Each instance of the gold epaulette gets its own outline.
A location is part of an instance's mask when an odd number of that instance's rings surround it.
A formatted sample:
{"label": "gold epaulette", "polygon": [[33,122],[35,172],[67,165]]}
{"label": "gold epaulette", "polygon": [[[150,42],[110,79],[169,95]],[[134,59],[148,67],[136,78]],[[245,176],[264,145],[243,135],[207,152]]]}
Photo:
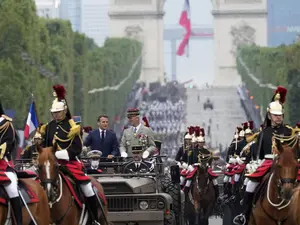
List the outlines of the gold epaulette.
{"label": "gold epaulette", "polygon": [[79,137],[80,135],[81,128],[79,124],[78,126],[72,118],[71,120],[70,118],[69,123],[71,127],[71,128],[68,134],[68,138],[72,138],[71,139],[78,135]]}
{"label": "gold epaulette", "polygon": [[11,118],[6,115],[2,114],[1,116],[8,121],[12,122],[12,118]]}
{"label": "gold epaulette", "polygon": [[258,136],[260,132],[257,132],[251,135],[252,136],[246,137],[246,139],[247,143],[249,143],[255,140]]}
{"label": "gold epaulette", "polygon": [[39,132],[40,132],[42,136],[44,136],[46,132],[46,128],[48,124],[49,123],[45,124],[44,124],[40,127]]}
{"label": "gold epaulette", "polygon": [[293,130],[294,128],[288,125],[286,125],[284,126],[290,129]]}

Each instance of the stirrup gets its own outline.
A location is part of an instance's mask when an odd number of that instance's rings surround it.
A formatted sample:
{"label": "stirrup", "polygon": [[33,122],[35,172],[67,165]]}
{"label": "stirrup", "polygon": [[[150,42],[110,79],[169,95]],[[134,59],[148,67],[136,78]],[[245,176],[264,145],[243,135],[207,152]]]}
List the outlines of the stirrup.
{"label": "stirrup", "polygon": [[235,217],[234,216],[233,223],[236,225],[245,225],[246,223],[246,219],[244,214],[242,214],[244,213],[240,214]]}
{"label": "stirrup", "polygon": [[92,225],[102,225],[100,223],[95,220],[95,221],[92,222]]}

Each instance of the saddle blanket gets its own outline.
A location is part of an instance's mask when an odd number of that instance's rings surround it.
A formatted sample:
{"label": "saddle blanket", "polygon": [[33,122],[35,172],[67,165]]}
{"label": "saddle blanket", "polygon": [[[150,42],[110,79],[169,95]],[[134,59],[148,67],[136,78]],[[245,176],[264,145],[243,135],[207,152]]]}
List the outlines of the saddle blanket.
{"label": "saddle blanket", "polygon": [[[75,182],[69,177],[65,175],[61,172],[60,173],[60,174],[67,185],[71,193],[79,207],[82,208],[83,206],[84,200],[84,196],[81,191],[79,186],[75,184]],[[107,201],[104,194],[98,191],[98,195],[104,205],[107,205]],[[92,185],[95,191],[95,182],[98,182],[94,180],[92,180]]]}
{"label": "saddle blanket", "polygon": [[266,159],[254,172],[250,174],[246,174],[247,177],[252,178],[260,178],[266,175],[270,170],[272,166],[273,162],[273,160]]}
{"label": "saddle blanket", "polygon": [[[192,171],[187,174],[186,177],[188,179],[192,178],[195,174],[197,170],[197,167],[195,167]],[[217,177],[218,177],[218,175],[214,173],[213,172],[211,168],[208,168],[207,171],[210,176],[214,178]]]}
{"label": "saddle blanket", "polygon": [[[26,204],[31,204],[40,202],[39,201],[39,199],[35,192],[30,187],[20,180],[19,179],[18,186],[20,190],[24,200],[25,200]],[[0,204],[5,205],[9,204],[8,203],[8,199],[9,199],[5,190],[3,186],[1,186],[0,189]]]}

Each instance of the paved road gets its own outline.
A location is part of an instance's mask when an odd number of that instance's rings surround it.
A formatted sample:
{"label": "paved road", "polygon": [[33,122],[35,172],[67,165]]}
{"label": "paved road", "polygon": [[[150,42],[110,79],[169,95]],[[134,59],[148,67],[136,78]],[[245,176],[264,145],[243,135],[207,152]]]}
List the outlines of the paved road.
{"label": "paved road", "polygon": [[[206,137],[206,141],[211,143],[211,147],[218,147],[220,143],[223,145],[223,148],[230,144],[234,134],[236,126],[243,122],[247,121],[246,116],[240,104],[240,100],[236,88],[228,87],[224,88],[220,88],[194,89],[187,89],[187,126],[197,126],[204,127],[206,132],[209,124],[211,128],[211,138]],[[204,111],[203,104],[207,99],[208,97],[213,104],[213,110],[208,109]],[[222,220],[219,218],[212,218],[209,222],[210,225],[222,225]],[[209,121],[211,118],[211,124]]]}
{"label": "paved road", "polygon": [[[211,140],[207,136],[207,141],[211,142],[212,147],[218,147],[220,143],[225,147],[229,145],[233,137],[235,130],[236,126],[242,123],[247,121],[246,116],[241,106],[239,97],[237,93],[237,89],[233,87],[228,87],[224,88],[220,88],[194,89],[187,89],[187,94],[188,98],[187,103],[187,126],[194,125],[198,125],[205,128],[206,132],[209,124],[211,128]],[[213,110],[208,109],[204,110],[203,105],[208,97],[213,104]],[[211,123],[208,122],[211,118]]]}

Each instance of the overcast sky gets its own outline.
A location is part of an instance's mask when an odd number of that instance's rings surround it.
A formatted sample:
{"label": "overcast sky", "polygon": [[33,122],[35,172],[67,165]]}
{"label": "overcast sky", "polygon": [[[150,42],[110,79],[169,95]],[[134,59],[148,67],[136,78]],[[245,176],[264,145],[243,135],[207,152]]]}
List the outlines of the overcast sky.
{"label": "overcast sky", "polygon": [[[212,83],[214,74],[213,54],[214,50],[213,40],[194,40],[190,42],[190,54],[188,59],[186,56],[177,57],[177,79],[180,81],[186,81],[190,79],[193,79],[195,83],[200,86],[206,83]],[[191,16],[192,24],[199,25],[213,25],[213,18],[211,14],[212,7],[210,0],[190,0]],[[177,25],[183,6],[184,0],[167,0],[165,4],[165,14],[164,21],[165,27],[173,26]],[[165,69],[168,76],[171,80],[171,51],[170,42],[165,41]],[[178,41],[177,46],[181,43]]]}

